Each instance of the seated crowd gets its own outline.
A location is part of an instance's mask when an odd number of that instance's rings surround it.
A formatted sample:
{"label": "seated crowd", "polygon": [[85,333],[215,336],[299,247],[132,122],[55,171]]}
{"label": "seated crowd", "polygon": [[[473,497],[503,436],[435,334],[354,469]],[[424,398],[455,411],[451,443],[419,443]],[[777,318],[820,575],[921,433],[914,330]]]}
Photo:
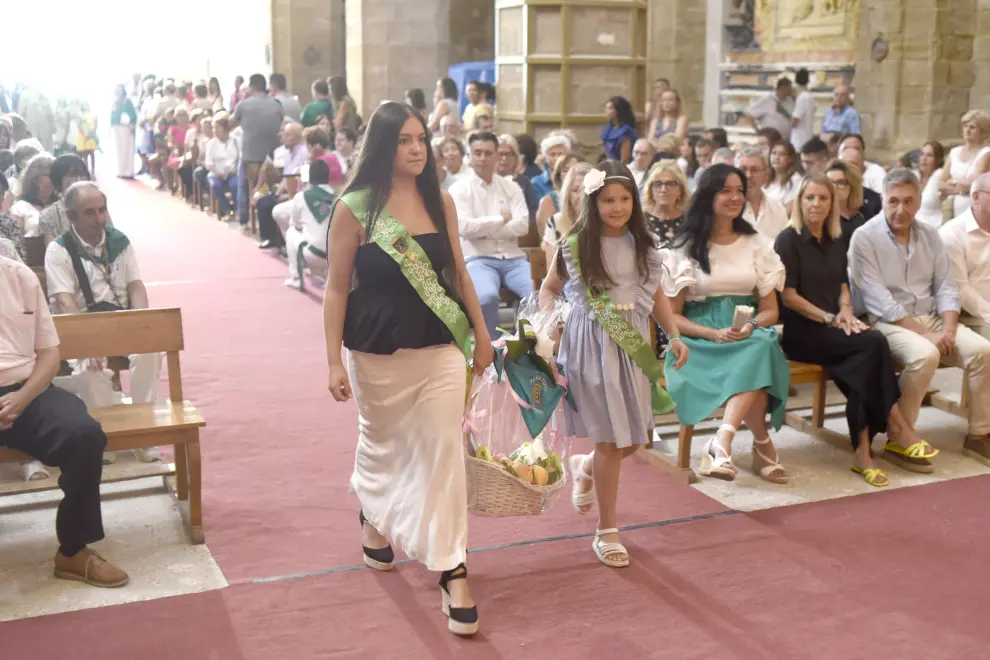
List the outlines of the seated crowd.
{"label": "seated crowd", "polygon": [[[682,370],[667,369],[666,382],[682,424],[695,425],[724,407],[720,427],[705,447],[699,471],[705,476],[734,480],[732,440],[743,423],[753,432],[753,472],[775,484],[789,481],[769,433],[782,425],[791,386],[788,360],[821,365],[845,396],[854,471],[875,487],[890,483],[869,450],[874,436],[885,433],[884,457],[909,471],[932,472],[937,451],[916,433],[917,414],[939,365],[962,367],[969,395],[966,453],[990,463],[990,147],[990,119],[977,110],[962,117],[964,143],[949,152],[932,140],[889,170],[869,160],[847,89],[839,86],[818,136],[802,128],[800,93],[790,121],[778,121],[792,94],[789,81],[749,110],[756,130],[756,144],[730,146],[725,129],[715,127],[691,137],[678,93],[658,79],[647,114],[649,133],[640,138],[631,104],[620,95],[606,101],[599,147],[583,147],[573,131],[559,129],[541,138],[495,133],[495,88],[478,80],[468,83],[463,113],[456,84],[446,77],[437,82],[430,111],[422,89],[409,89],[405,97],[434,136],[427,158],[457,207],[461,245],[491,336],[496,337],[507,300],[524,297],[537,289],[580,212],[584,177],[604,158],[626,162],[640,192],[646,222],[664,261],[663,287],[692,356]],[[0,116],[0,159],[10,153],[6,176],[0,173],[0,298],[8,332],[0,333],[0,441],[36,459],[23,465],[26,480],[50,479],[45,465],[62,469],[56,575],[101,586],[120,586],[128,577],[86,546],[103,537],[99,503],[99,480],[107,438],[85,409],[119,399],[119,370],[128,371],[131,401],[155,401],[162,355],[129,355],[115,368],[106,357],[60,363],[52,315],[149,307],[134,248],[110,220],[106,202],[82,153],[51,153],[24,128],[13,141],[15,119]],[[277,250],[288,258],[288,287],[302,288],[307,272],[319,281],[327,271],[327,224],[337,195],[359,155],[363,121],[342,77],[314,81],[305,107],[287,90],[284,75],[238,77],[227,104],[215,79],[197,85],[138,77],[131,95],[121,86],[115,125],[132,126],[143,170],[196,205],[207,195],[219,218],[234,217],[246,235],[256,217],[261,249]],[[43,263],[27,264],[29,238],[47,245]],[[141,461],[160,460],[156,448],[135,451]],[[744,324],[734,323],[740,307],[752,309]],[[28,266],[43,270],[48,294]]]}

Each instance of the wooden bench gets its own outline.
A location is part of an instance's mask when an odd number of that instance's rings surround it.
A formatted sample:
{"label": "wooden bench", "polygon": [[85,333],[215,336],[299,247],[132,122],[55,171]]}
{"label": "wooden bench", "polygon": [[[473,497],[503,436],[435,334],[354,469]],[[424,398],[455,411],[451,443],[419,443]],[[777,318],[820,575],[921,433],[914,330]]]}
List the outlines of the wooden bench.
{"label": "wooden bench", "polygon": [[[968,419],[969,397],[969,387],[968,378],[964,371],[962,377],[961,393],[959,402],[954,401],[939,392],[935,392],[930,395],[930,403],[934,407],[957,416]],[[981,320],[965,313],[961,313],[959,319],[959,323],[979,333],[981,329]]]}
{"label": "wooden bench", "polygon": [[[827,387],[829,379],[825,370],[817,365],[795,362],[789,362],[792,385],[814,384],[810,426],[821,429],[824,425]],[[689,483],[695,480],[696,476],[690,466],[691,450],[694,429],[694,425],[680,425],[678,433],[678,444],[675,471],[681,474]],[[787,412],[785,416],[786,423],[790,426],[800,423],[802,431],[808,421],[796,413]]]}
{"label": "wooden bench", "polygon": [[[150,309],[54,316],[54,321],[60,340],[60,354],[62,359],[154,353],[166,353],[169,400],[151,404],[128,404],[89,409],[90,416],[100,422],[108,438],[107,451],[131,450],[152,446],[174,446],[175,465],[163,466],[161,473],[165,488],[175,494],[192,543],[204,543],[201,496],[202,475],[199,430],[205,426],[205,421],[193,405],[183,399],[179,353],[184,347],[181,313],[179,309]],[[27,458],[24,454],[0,447],[0,462],[22,461]],[[58,487],[52,478],[50,488]]]}
{"label": "wooden bench", "polygon": [[35,237],[24,237],[24,243],[26,254],[26,264],[33,269],[44,269],[46,247],[43,236],[37,236]]}

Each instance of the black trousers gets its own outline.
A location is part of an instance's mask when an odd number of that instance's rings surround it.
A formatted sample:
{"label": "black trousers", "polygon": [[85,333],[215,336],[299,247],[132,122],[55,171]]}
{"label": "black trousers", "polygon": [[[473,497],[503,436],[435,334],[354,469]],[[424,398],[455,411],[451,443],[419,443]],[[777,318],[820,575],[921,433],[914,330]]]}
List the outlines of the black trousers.
{"label": "black trousers", "polygon": [[[100,497],[100,486],[102,474],[102,456],[108,440],[99,423],[89,415],[82,400],[67,391],[50,386],[28,405],[9,430],[0,431],[0,445],[21,451],[49,466],[61,469],[59,486],[65,495],[58,508],[56,523],[57,537],[63,553],[71,555],[89,544],[104,539]],[[0,387],[0,396],[20,389],[21,383],[8,387]]]}
{"label": "black trousers", "polygon": [[848,336],[841,330],[801,319],[793,322],[785,320],[782,347],[788,359],[818,365],[824,368],[847,400],[846,416],[853,448],[858,448],[860,431],[866,429],[871,441],[876,434],[886,432],[890,411],[900,398],[898,381],[894,371],[894,362],[885,337],[879,331],[871,330]]}
{"label": "black trousers", "polygon": [[187,200],[191,199],[193,195],[193,173],[195,166],[193,162],[188,162],[176,169],[183,184],[185,191],[185,196]]}
{"label": "black trousers", "polygon": [[256,209],[259,226],[259,234],[262,241],[270,241],[277,246],[281,247],[285,245],[284,238],[273,217],[273,210],[277,203],[275,196],[271,194],[258,199],[256,203]]}

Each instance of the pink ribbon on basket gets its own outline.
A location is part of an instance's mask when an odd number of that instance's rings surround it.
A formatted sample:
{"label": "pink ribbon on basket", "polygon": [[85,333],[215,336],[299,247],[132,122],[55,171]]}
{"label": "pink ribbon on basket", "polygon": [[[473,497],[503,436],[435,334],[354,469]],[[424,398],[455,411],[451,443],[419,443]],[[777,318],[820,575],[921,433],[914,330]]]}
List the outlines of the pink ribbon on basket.
{"label": "pink ribbon on basket", "polygon": [[486,410],[480,410],[476,412],[472,411],[466,412],[462,421],[462,433],[468,433],[479,434],[480,432],[475,423],[486,416],[488,411]]}

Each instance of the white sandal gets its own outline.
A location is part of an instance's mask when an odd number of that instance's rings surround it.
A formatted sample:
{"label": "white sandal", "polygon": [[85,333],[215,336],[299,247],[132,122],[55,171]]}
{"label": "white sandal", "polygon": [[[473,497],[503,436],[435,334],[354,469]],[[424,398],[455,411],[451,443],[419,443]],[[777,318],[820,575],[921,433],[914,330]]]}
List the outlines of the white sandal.
{"label": "white sandal", "polygon": [[595,537],[593,541],[592,547],[600,561],[607,566],[617,568],[629,566],[629,557],[627,549],[620,543],[601,541],[601,535],[618,534],[618,529],[612,528],[610,529],[596,530]]}
{"label": "white sandal", "polygon": [[[789,478],[785,469],[776,459],[772,461],[759,450],[758,446],[772,444],[769,435],[763,440],[759,440],[754,437],[754,441],[752,449],[753,469],[761,478],[769,482],[777,484],[788,484]],[[774,475],[775,471],[779,474]]]}
{"label": "white sandal", "polygon": [[[590,511],[596,499],[596,495],[593,475],[589,475],[584,468],[585,463],[593,454],[587,455],[574,455],[570,457],[569,462],[570,471],[573,479],[572,486],[572,505],[579,514],[584,514]],[[591,488],[585,492],[581,492],[581,484],[589,481],[591,482]]]}
{"label": "white sandal", "polygon": [[727,481],[733,481],[736,477],[736,471],[732,459],[731,454],[727,453],[718,441],[718,433],[724,431],[735,434],[737,429],[728,424],[722,424],[716,433],[706,445],[698,471],[703,476],[708,476]]}
{"label": "white sandal", "polygon": [[51,476],[45,466],[41,462],[34,460],[21,463],[22,467],[23,477],[25,481],[30,482],[45,480],[50,478]]}

